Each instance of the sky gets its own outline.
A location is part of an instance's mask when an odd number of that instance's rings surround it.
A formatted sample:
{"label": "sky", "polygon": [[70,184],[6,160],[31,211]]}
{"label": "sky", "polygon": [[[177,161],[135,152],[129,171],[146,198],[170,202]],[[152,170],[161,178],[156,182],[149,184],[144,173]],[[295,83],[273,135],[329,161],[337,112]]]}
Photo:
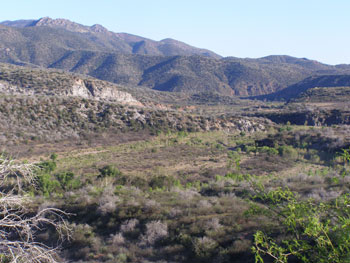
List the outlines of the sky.
{"label": "sky", "polygon": [[287,55],[312,59],[329,64],[350,64],[350,0],[179,0],[173,1],[167,0],[48,0],[16,0],[1,2],[0,20],[38,19],[47,16],[54,18],[65,18],[84,25],[100,24],[114,32],[125,32],[157,40],[172,38],[194,46],[211,50],[223,56],[246,57],[254,58],[272,55]]}

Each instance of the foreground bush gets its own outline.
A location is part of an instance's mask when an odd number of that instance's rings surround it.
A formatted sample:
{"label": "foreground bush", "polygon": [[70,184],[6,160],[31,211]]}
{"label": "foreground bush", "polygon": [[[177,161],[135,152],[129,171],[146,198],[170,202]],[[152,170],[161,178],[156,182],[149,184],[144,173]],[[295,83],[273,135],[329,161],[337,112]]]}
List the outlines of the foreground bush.
{"label": "foreground bush", "polygon": [[265,192],[261,191],[255,196],[265,207],[270,215],[281,223],[279,232],[285,236],[281,242],[270,237],[262,231],[257,231],[254,237],[254,245],[253,250],[255,253],[256,262],[263,262],[266,257],[270,257],[276,262],[285,263],[292,259],[296,259],[300,262],[350,262],[350,194],[344,194],[329,203],[317,202],[311,199],[307,200],[300,200],[297,194],[289,190],[278,189]]}

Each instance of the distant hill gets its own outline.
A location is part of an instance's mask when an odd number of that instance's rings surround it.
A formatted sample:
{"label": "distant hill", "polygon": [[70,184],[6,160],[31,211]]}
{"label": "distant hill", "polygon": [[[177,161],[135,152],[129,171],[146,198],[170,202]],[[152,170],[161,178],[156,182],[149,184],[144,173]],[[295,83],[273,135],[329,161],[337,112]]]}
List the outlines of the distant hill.
{"label": "distant hill", "polygon": [[[305,100],[312,100],[311,98],[307,99],[306,97],[310,97],[312,93],[315,97],[317,93],[318,100],[322,100],[321,97],[322,97],[321,93],[328,93],[327,89],[337,88],[337,97],[341,96],[341,88],[346,87],[350,87],[350,74],[348,75],[335,75],[313,76],[307,78],[302,81],[290,86],[287,88],[271,94],[260,97],[272,100],[301,100],[302,97],[304,101]],[[332,98],[335,100],[338,100],[342,98]],[[314,89],[316,88],[326,88],[324,89]],[[325,96],[323,100],[328,100]],[[344,88],[343,91],[347,93]],[[328,91],[331,93],[332,93],[332,91]]]}
{"label": "distant hill", "polygon": [[20,28],[29,26],[35,22],[37,20],[17,20],[15,21],[4,21],[0,23],[1,24],[7,26],[15,27],[19,27]]}
{"label": "distant hill", "polygon": [[215,93],[231,96],[252,96],[268,94],[284,89],[312,75],[350,74],[350,65],[333,66],[302,58],[296,58],[288,56],[272,56],[256,59],[244,59],[232,57],[222,58],[218,55],[210,51],[196,48],[175,40],[169,39],[157,41],[125,33],[114,33],[109,31],[101,25],[85,26],[63,19],[42,18],[38,20],[5,21],[0,24],[0,62],[37,67],[55,68],[88,75],[104,80],[131,87],[146,87],[161,91],[183,92],[190,93]]}
{"label": "distant hill", "polygon": [[306,103],[341,103],[339,102],[349,103],[350,101],[350,86],[346,86],[342,87],[341,86],[339,87],[317,87],[306,90],[308,91],[303,92],[297,96],[298,97],[292,99],[292,102],[299,103],[301,102]]}
{"label": "distant hill", "polygon": [[52,19],[47,17],[36,20],[29,20],[7,21],[1,22],[2,25],[18,28],[27,29],[21,32],[25,34],[27,31],[36,34],[45,34],[44,32],[36,29],[41,28],[60,29],[76,33],[63,36],[61,32],[57,38],[52,39],[52,34],[57,34],[57,31],[46,31],[47,36],[41,36],[40,40],[46,40],[49,45],[55,40],[61,40],[56,44],[66,47],[76,49],[84,49],[88,48],[94,50],[99,50],[120,52],[126,54],[133,54],[156,55],[166,56],[183,55],[201,55],[216,58],[220,58],[220,56],[208,50],[196,48],[179,41],[168,39],[157,41],[125,33],[115,33],[108,30],[102,26],[97,24],[90,26],[83,25],[64,19]]}

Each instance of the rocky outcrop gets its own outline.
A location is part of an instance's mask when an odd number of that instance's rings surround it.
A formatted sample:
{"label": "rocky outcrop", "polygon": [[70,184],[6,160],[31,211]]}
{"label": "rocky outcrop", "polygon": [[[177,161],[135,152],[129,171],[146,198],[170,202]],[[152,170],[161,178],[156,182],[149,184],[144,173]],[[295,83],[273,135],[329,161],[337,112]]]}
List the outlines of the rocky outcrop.
{"label": "rocky outcrop", "polygon": [[143,105],[129,93],[124,91],[121,91],[122,87],[109,82],[103,81],[89,77],[67,73],[60,71],[37,69],[9,65],[0,63],[0,93],[19,95],[36,96],[40,95],[47,96],[72,97],[79,97],[88,99],[108,101],[131,105],[141,106]]}
{"label": "rocky outcrop", "polygon": [[112,101],[123,103],[131,105],[140,105],[142,104],[132,97],[132,95],[126,92],[120,91],[114,86],[100,86],[93,81],[87,80],[78,79],[71,87],[64,91],[64,95],[69,96],[74,96],[92,99]]}
{"label": "rocky outcrop", "polygon": [[74,84],[63,89],[50,90],[48,89],[35,89],[34,87],[28,86],[24,87],[15,85],[5,82],[0,82],[0,93],[10,94],[15,95],[25,95],[32,96],[37,95],[69,97],[79,97],[89,99],[109,101],[125,104],[139,106],[143,105],[139,101],[132,97],[132,95],[126,92],[120,91],[114,86],[106,86],[102,87],[94,84],[95,82],[81,79],[77,79]]}

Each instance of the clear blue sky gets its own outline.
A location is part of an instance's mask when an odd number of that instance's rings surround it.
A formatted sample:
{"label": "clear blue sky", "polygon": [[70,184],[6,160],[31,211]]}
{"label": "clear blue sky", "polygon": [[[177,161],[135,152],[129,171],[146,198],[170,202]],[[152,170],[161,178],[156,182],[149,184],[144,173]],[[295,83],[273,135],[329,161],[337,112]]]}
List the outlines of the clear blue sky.
{"label": "clear blue sky", "polygon": [[16,0],[2,2],[0,20],[35,19],[46,16],[54,18],[65,18],[86,25],[100,24],[115,32],[125,32],[159,40],[170,37],[198,47],[206,48],[225,56],[248,57],[260,57],[275,54],[284,54],[299,57],[306,57],[330,64],[350,63],[350,0],[175,0],[57,0]]}

